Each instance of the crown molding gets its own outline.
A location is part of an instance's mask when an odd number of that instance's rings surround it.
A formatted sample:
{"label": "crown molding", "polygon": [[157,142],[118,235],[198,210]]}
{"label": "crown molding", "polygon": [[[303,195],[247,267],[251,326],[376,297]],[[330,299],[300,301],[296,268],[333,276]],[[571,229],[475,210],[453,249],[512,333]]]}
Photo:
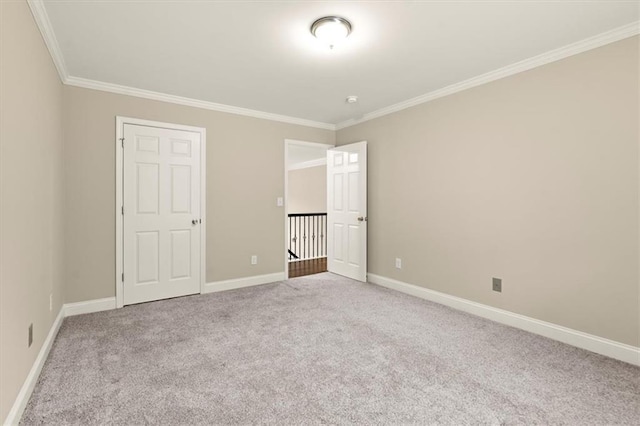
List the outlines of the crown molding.
{"label": "crown molding", "polygon": [[58,72],[62,82],[67,85],[137,97],[256,118],[334,131],[342,129],[428,102],[465,90],[541,66],[627,38],[640,34],[640,20],[626,25],[507,66],[448,86],[402,102],[367,113],[358,118],[351,119],[335,124],[327,123],[205,101],[93,80],[70,76],[46,10],[43,0],[26,0],[29,6]]}
{"label": "crown molding", "polygon": [[294,117],[216,103],[173,95],[110,83],[70,76],[66,80],[65,84],[72,86],[102,91],[118,94],[153,100],[210,110],[268,120],[309,127],[330,130],[335,130],[334,124],[320,122]]}
{"label": "crown molding", "polygon": [[69,75],[62,53],[46,10],[43,0],[26,0],[51,56],[62,82],[67,85],[154,100],[239,115],[279,122],[327,130],[336,131],[335,124],[326,123],[305,119],[244,108],[205,101],[115,84],[82,78]]}
{"label": "crown molding", "polygon": [[516,74],[578,54],[618,41],[640,34],[640,20],[632,23],[565,46],[515,63],[507,66],[445,87],[411,99],[365,114],[359,118],[346,120],[335,125],[337,131],[342,129],[428,102],[468,89]]}
{"label": "crown molding", "polygon": [[51,56],[62,83],[65,83],[68,77],[68,73],[64,59],[47,13],[44,4],[43,0],[27,0],[29,7]]}

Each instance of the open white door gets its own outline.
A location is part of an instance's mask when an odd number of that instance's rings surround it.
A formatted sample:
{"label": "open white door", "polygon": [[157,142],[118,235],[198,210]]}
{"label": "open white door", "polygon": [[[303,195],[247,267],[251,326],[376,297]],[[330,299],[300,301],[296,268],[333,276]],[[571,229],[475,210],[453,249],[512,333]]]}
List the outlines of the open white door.
{"label": "open white door", "polygon": [[196,132],[130,124],[124,124],[124,166],[123,189],[124,252],[123,259],[124,305],[191,294],[200,293],[201,256],[201,180],[200,154],[201,134]]}
{"label": "open white door", "polygon": [[328,236],[327,261],[328,271],[360,281],[367,282],[367,142],[364,141],[327,150],[327,232]]}

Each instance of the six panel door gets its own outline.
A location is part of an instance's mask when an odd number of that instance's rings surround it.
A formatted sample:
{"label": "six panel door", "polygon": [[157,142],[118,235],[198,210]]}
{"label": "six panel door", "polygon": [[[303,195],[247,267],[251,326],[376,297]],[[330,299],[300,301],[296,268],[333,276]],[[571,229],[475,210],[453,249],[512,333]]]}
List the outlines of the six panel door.
{"label": "six panel door", "polygon": [[367,142],[359,142],[354,144],[344,145],[327,151],[327,232],[328,236],[327,265],[328,271],[361,281],[366,282],[367,260]]}
{"label": "six panel door", "polygon": [[124,204],[124,250],[123,254],[124,276],[124,305],[200,293],[200,133],[138,125],[124,124],[124,173],[123,182]]}

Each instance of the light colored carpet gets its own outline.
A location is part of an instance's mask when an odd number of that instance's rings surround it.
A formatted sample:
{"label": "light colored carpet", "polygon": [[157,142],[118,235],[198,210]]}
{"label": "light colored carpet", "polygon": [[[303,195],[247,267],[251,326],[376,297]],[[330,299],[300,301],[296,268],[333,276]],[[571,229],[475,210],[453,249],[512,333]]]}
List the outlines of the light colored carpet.
{"label": "light colored carpet", "polygon": [[640,368],[399,293],[325,273],[272,284],[226,292],[161,301],[106,312],[66,318],[23,417],[22,424],[281,424],[600,424],[638,424],[640,420]]}

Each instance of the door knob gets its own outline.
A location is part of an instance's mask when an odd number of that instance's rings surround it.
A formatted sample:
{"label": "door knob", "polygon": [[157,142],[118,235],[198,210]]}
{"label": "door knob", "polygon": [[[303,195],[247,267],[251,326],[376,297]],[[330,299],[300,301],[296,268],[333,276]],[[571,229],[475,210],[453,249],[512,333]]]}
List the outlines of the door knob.
{"label": "door knob", "polygon": [[198,222],[198,220],[197,219],[193,219],[192,221],[192,225],[196,225]]}
{"label": "door knob", "polygon": [[360,222],[367,221],[367,217],[361,217],[363,216],[359,217],[356,219]]}

